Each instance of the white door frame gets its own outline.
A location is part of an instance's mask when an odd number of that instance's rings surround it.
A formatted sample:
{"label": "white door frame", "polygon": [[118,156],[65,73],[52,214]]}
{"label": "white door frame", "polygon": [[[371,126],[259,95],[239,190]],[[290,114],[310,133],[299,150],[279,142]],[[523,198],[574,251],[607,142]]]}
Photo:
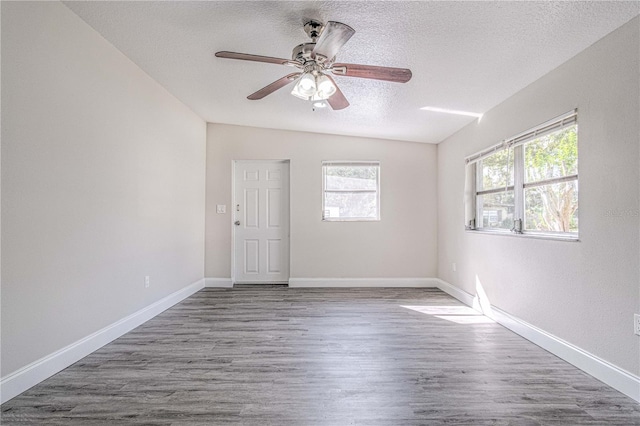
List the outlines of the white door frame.
{"label": "white door frame", "polygon": [[[244,159],[232,159],[231,176],[231,186],[232,200],[230,220],[230,225],[232,230],[231,253],[231,275],[232,286],[236,283],[236,254],[235,256],[236,250],[236,227],[234,223],[236,220],[236,207],[237,203],[236,196],[236,186],[235,182],[236,170],[236,165],[244,163],[289,163],[289,177],[288,181],[289,185],[287,189],[289,198],[289,222],[286,236],[289,241],[289,248],[288,252],[289,260],[289,275],[290,277],[291,265],[291,247],[290,234],[291,212],[291,163],[290,159],[260,159],[256,160]],[[280,282],[287,285],[289,280]],[[272,282],[268,284],[276,284],[279,282]]]}

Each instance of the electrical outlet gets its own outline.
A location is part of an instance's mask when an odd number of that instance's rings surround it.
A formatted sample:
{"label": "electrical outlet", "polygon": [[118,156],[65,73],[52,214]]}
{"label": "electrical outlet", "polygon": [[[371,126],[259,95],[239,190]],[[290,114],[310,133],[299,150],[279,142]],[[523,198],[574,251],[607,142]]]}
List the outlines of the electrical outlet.
{"label": "electrical outlet", "polygon": [[148,288],[150,285],[150,278],[149,276],[145,276],[144,282],[145,286],[145,288]]}
{"label": "electrical outlet", "polygon": [[456,263],[452,263],[452,271],[455,272],[457,271],[457,267]]}
{"label": "electrical outlet", "polygon": [[219,214],[225,214],[226,212],[226,205],[216,205],[216,212]]}
{"label": "electrical outlet", "polygon": [[634,332],[635,334],[640,336],[640,314],[634,314]]}

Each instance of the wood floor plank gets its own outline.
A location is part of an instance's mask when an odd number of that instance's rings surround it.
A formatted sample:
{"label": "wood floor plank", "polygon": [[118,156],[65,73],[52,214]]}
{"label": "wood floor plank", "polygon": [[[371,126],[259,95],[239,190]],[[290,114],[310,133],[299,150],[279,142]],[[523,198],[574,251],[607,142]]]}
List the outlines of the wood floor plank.
{"label": "wood floor plank", "polygon": [[107,424],[156,425],[356,425],[379,426],[422,425],[640,425],[640,406],[634,401],[497,324],[478,315],[438,289],[292,289],[281,286],[244,286],[232,289],[205,289],[0,407],[2,425],[103,425]]}

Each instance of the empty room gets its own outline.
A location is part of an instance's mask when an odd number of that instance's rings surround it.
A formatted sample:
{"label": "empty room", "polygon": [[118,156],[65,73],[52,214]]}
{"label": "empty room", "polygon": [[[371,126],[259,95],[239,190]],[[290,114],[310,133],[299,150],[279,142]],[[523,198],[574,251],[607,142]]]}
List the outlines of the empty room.
{"label": "empty room", "polygon": [[1,1],[0,423],[8,425],[387,425],[640,425],[640,3],[634,1],[64,1]]}

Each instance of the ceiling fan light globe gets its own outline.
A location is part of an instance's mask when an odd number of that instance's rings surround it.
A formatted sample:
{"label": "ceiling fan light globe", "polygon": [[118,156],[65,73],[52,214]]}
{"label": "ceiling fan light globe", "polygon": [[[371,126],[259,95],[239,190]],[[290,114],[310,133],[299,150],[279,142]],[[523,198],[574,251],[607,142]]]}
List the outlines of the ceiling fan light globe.
{"label": "ceiling fan light globe", "polygon": [[292,95],[301,99],[305,100],[309,100],[311,96],[313,93],[309,94],[308,91],[303,90],[301,86],[301,78],[299,78],[291,92]]}
{"label": "ceiling fan light globe", "polygon": [[320,101],[328,99],[330,96],[325,93],[326,92],[318,91],[314,96],[312,99],[312,101],[318,100]]}
{"label": "ceiling fan light globe", "polygon": [[323,74],[317,78],[317,85],[318,93],[322,93],[323,99],[327,99],[335,93],[337,89],[335,85],[330,78]]}
{"label": "ceiling fan light globe", "polygon": [[308,96],[312,96],[316,91],[317,87],[316,83],[316,79],[314,75],[310,73],[306,73],[301,76],[299,81],[297,85],[298,85],[300,93],[304,94]]}
{"label": "ceiling fan light globe", "polygon": [[308,100],[311,98],[309,97],[304,95],[296,91],[294,87],[294,90],[292,90],[291,94],[296,97],[303,100]]}

